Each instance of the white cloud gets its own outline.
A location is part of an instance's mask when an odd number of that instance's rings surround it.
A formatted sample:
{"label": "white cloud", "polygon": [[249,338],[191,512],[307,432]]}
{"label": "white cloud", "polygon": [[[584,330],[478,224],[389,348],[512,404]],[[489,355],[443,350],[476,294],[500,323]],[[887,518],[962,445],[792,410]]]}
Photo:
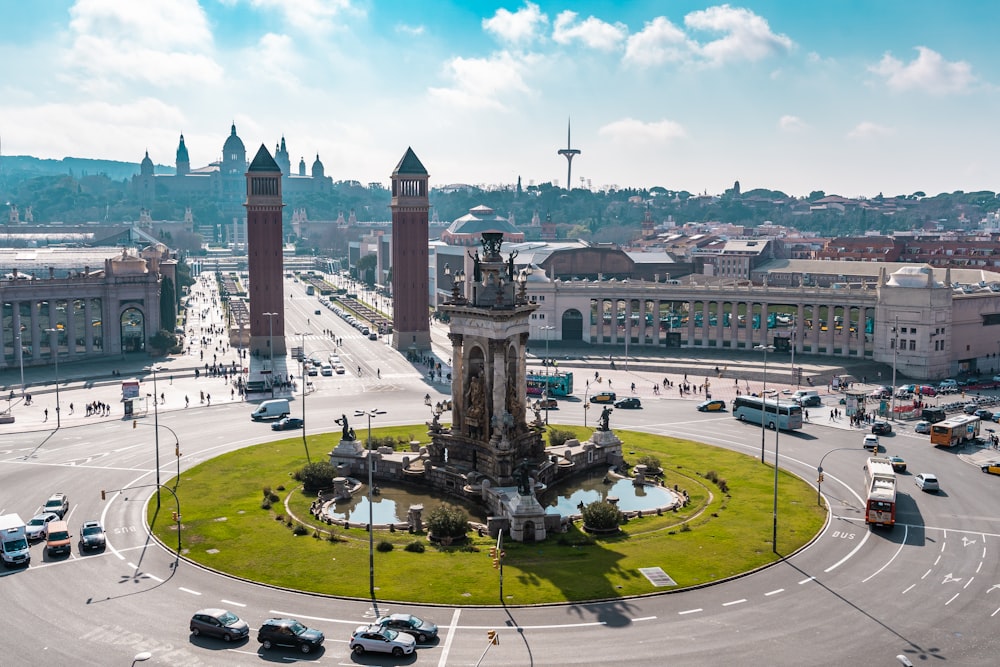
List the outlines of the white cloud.
{"label": "white cloud", "polygon": [[895,92],[918,91],[934,94],[966,93],[978,79],[971,73],[971,66],[964,61],[948,62],[937,52],[922,46],[917,48],[919,56],[908,65],[886,53],[878,64],[868,67],[869,71],[882,77],[889,88]]}
{"label": "white cloud", "polygon": [[735,61],[755,61],[791,50],[795,44],[789,37],[772,32],[767,21],[749,10],[723,5],[689,13],[685,18],[685,24],[691,29],[721,33],[725,35],[719,39],[705,43],[699,50],[702,56],[712,65],[721,65]]}
{"label": "white cloud", "polygon": [[419,25],[397,24],[395,30],[397,33],[409,36],[420,36],[426,33],[425,26]]}
{"label": "white cloud", "polygon": [[568,45],[577,40],[590,48],[605,52],[615,50],[628,36],[628,27],[621,23],[610,24],[591,16],[581,22],[577,21],[578,14],[569,10],[559,13],[554,24],[553,39],[557,44]]}
{"label": "white cloud", "polygon": [[598,134],[616,141],[640,144],[655,142],[662,143],[677,139],[685,138],[687,134],[683,127],[674,121],[664,120],[653,122],[644,122],[631,118],[625,118],[605,125],[598,130]]}
{"label": "white cloud", "polygon": [[809,126],[800,118],[793,115],[784,115],[779,119],[778,126],[782,131],[791,132],[798,132],[807,128]]}
{"label": "white cloud", "polygon": [[446,63],[446,75],[455,82],[451,88],[431,88],[429,92],[431,96],[443,100],[448,104],[468,109],[495,109],[502,110],[506,108],[502,98],[512,93],[525,93],[530,91],[524,80],[524,75],[535,59],[530,56],[516,56],[503,50],[486,58],[466,58],[456,57]]}
{"label": "white cloud", "polygon": [[295,48],[293,39],[288,35],[268,33],[262,36],[255,47],[247,51],[247,56],[244,60],[251,69],[247,74],[248,78],[272,82],[289,90],[297,88],[300,82],[294,72],[305,64]]}
{"label": "white cloud", "polygon": [[861,139],[874,138],[893,135],[895,131],[892,127],[884,126],[868,121],[863,121],[847,133],[848,137],[854,139]]}
{"label": "white cloud", "polygon": [[492,34],[503,43],[517,46],[528,45],[535,41],[541,39],[541,29],[548,24],[548,17],[542,13],[538,5],[531,2],[526,2],[524,7],[513,13],[503,8],[497,10],[492,18],[483,19],[482,26],[485,31]]}
{"label": "white cloud", "polygon": [[343,15],[364,16],[363,10],[353,6],[350,0],[248,0],[249,4],[254,7],[278,12],[289,26],[305,33],[322,34],[338,28],[336,20]]}
{"label": "white cloud", "polygon": [[686,37],[683,31],[664,17],[656,17],[653,21],[647,22],[641,31],[628,37],[624,59],[626,63],[642,66],[655,66],[673,62],[680,62],[689,60],[697,45]]}
{"label": "white cloud", "polygon": [[72,45],[63,55],[63,60],[68,69],[82,72],[77,85],[86,90],[113,90],[119,87],[121,81],[144,81],[157,86],[189,85],[193,82],[212,83],[222,78],[222,69],[211,56],[212,37],[205,14],[194,0],[173,0],[137,3],[123,3],[112,0],[80,0],[70,9]]}

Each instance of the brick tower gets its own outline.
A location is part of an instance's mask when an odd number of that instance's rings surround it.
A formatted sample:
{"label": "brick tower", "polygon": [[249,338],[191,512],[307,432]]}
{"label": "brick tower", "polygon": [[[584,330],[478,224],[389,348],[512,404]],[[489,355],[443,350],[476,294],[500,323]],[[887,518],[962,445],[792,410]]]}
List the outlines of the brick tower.
{"label": "brick tower", "polygon": [[392,288],[394,304],[393,325],[393,345],[397,350],[415,352],[430,350],[428,274],[428,228],[429,220],[428,173],[410,147],[392,172],[391,180],[392,196],[391,202],[392,220]]}
{"label": "brick tower", "polygon": [[286,351],[284,332],[283,289],[282,214],[281,170],[262,143],[246,174],[246,198],[250,312],[250,351],[260,358],[284,358]]}

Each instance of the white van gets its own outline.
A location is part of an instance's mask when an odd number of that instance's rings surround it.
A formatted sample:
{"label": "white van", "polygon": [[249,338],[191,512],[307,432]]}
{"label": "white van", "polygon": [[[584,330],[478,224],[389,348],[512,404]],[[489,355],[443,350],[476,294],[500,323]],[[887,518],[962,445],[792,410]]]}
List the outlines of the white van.
{"label": "white van", "polygon": [[798,390],[793,395],[791,399],[803,407],[811,407],[823,405],[817,390]]}
{"label": "white van", "polygon": [[250,414],[253,421],[260,421],[266,419],[278,419],[287,416],[290,412],[289,400],[285,399],[272,399],[261,402],[256,410]]}
{"label": "white van", "polygon": [[0,516],[0,558],[6,566],[28,565],[30,561],[30,553],[26,533],[26,525],[17,513]]}

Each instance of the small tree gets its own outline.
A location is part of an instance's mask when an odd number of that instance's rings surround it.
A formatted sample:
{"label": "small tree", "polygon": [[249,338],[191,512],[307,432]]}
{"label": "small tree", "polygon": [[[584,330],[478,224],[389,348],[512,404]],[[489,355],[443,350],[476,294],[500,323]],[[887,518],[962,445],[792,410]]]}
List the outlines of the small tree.
{"label": "small tree", "polygon": [[303,484],[303,490],[307,493],[315,493],[332,485],[333,478],[337,476],[336,468],[329,461],[320,461],[308,464],[299,470],[294,474],[294,478]]}
{"label": "small tree", "polygon": [[562,446],[566,441],[575,437],[572,431],[556,429],[549,429],[549,445],[552,447]]}
{"label": "small tree", "polygon": [[606,501],[596,501],[584,506],[582,510],[582,515],[585,527],[596,530],[608,530],[616,528],[622,522],[623,516],[616,506]]}
{"label": "small tree", "polygon": [[430,511],[426,522],[429,532],[437,538],[463,538],[468,530],[468,515],[464,510],[456,506],[448,504],[440,504]]}
{"label": "small tree", "polygon": [[661,462],[657,457],[650,455],[644,455],[638,459],[638,464],[645,465],[648,471],[653,472],[659,471],[661,467]]}

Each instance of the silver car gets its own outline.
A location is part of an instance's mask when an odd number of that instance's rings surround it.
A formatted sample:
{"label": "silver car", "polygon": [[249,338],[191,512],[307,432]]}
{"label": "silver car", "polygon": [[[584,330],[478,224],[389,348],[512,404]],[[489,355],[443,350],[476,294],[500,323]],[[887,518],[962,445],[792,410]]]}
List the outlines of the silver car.
{"label": "silver car", "polygon": [[416,641],[413,636],[390,629],[372,625],[358,627],[353,634],[349,645],[351,650],[358,656],[370,651],[375,652],[390,653],[397,657],[414,653]]}
{"label": "silver car", "polygon": [[30,541],[34,541],[44,539],[47,535],[48,524],[52,521],[60,519],[59,515],[53,512],[44,512],[35,516],[26,523],[26,538]]}

